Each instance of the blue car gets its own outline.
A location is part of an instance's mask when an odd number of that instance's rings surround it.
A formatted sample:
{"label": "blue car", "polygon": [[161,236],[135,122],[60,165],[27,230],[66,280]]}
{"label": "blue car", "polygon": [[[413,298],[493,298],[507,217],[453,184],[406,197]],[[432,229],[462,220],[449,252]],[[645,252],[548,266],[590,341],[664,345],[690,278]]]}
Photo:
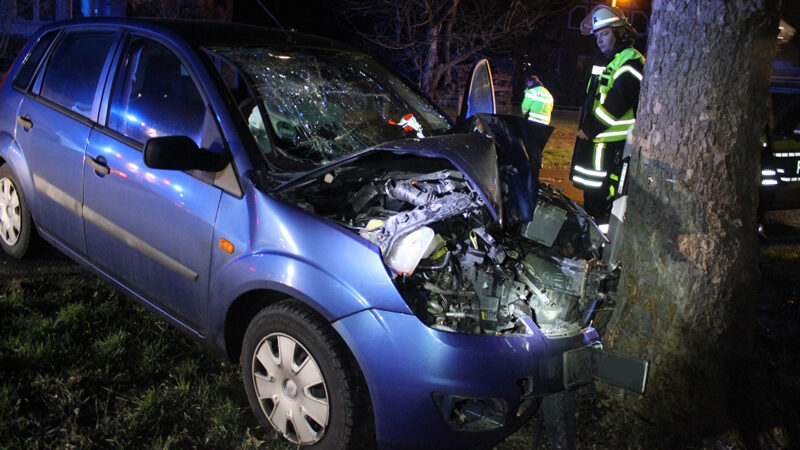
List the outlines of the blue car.
{"label": "blue car", "polygon": [[20,259],[42,238],[190,336],[241,365],[244,387],[256,418],[293,443],[314,448],[492,446],[523,424],[537,409],[543,397],[589,382],[598,372],[594,350],[612,307],[618,271],[599,260],[603,237],[582,209],[550,186],[537,183],[542,151],[552,128],[486,110],[487,72],[474,78],[459,120],[454,120],[392,72],[359,51],[327,39],[243,25],[204,22],[92,19],[48,25],[35,34],[14,63],[0,90],[0,244],[7,254]]}

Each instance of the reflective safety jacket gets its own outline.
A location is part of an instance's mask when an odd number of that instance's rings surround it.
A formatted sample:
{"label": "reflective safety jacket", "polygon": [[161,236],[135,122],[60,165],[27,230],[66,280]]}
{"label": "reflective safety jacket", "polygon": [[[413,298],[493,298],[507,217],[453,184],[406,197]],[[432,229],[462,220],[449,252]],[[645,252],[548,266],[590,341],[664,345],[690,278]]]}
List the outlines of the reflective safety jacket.
{"label": "reflective safety jacket", "polygon": [[609,150],[609,146],[615,151],[621,151],[629,130],[634,123],[645,57],[629,46],[618,51],[610,62],[604,67],[594,67],[587,91],[587,101],[584,105],[579,129],[583,130],[591,140],[591,146],[588,141],[577,140],[573,156],[570,178],[581,189],[591,189],[608,188],[610,196],[614,196],[614,186],[619,177],[618,168],[612,162],[620,159],[604,154]]}
{"label": "reflective safety jacket", "polygon": [[522,114],[531,121],[548,125],[550,121],[554,103],[554,99],[550,92],[542,85],[540,85],[524,90],[524,98],[521,105]]}
{"label": "reflective safety jacket", "polygon": [[586,114],[585,123],[580,126],[594,142],[605,142],[624,141],[630,128],[635,121],[635,114],[639,95],[640,85],[645,57],[634,48],[628,47],[617,53],[612,60],[598,76],[591,114]]}

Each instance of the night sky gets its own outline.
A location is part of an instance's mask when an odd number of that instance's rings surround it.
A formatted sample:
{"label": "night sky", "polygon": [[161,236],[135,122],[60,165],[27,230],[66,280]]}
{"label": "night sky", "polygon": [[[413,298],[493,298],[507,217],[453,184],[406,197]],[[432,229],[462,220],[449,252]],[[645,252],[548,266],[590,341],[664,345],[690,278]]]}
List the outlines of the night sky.
{"label": "night sky", "polygon": [[[301,32],[329,37],[345,41],[349,36],[341,27],[329,2],[288,1],[262,0],[262,2],[281,24],[284,28],[297,30]],[[236,2],[234,10],[234,21],[273,27],[277,26],[265,11],[258,4],[255,0],[244,0]]]}

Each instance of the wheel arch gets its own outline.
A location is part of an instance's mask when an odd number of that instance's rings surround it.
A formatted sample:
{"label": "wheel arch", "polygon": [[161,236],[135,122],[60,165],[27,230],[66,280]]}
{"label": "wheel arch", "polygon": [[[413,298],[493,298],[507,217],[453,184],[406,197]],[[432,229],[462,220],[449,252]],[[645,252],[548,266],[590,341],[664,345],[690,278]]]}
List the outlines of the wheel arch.
{"label": "wheel arch", "polygon": [[234,362],[239,356],[245,329],[255,315],[264,308],[283,299],[295,299],[320,316],[330,325],[339,319],[379,304],[390,310],[410,311],[391,283],[367,283],[368,277],[362,278],[363,286],[355,286],[342,276],[305,259],[298,258],[294,255],[260,252],[238,258],[216,271],[210,282],[208,317],[209,335],[212,345]]}
{"label": "wheel arch", "polygon": [[283,292],[267,289],[256,289],[244,293],[233,301],[227,311],[224,323],[224,329],[223,333],[225,354],[228,360],[232,362],[237,362],[241,353],[244,337],[247,327],[254,317],[263,309],[282,300],[294,298]]}
{"label": "wheel arch", "polygon": [[35,195],[32,174],[25,158],[12,135],[7,132],[0,132],[0,165],[8,165],[11,170],[21,185],[22,192],[25,197],[29,207],[35,225],[36,222],[36,215],[35,208],[32,207]]}

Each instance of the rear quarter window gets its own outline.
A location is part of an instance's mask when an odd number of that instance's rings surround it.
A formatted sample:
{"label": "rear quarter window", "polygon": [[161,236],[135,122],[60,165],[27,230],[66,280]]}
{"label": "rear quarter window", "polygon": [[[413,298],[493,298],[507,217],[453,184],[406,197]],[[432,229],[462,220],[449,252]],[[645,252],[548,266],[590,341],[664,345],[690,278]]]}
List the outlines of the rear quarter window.
{"label": "rear quarter window", "polygon": [[26,56],[15,77],[13,83],[14,87],[21,90],[27,90],[31,80],[44,55],[57,33],[57,31],[52,31],[39,38],[39,39]]}
{"label": "rear quarter window", "polygon": [[108,52],[116,37],[116,33],[100,32],[68,33],[57,44],[49,61],[45,72],[40,95],[45,98],[86,117],[90,115],[99,80]]}

